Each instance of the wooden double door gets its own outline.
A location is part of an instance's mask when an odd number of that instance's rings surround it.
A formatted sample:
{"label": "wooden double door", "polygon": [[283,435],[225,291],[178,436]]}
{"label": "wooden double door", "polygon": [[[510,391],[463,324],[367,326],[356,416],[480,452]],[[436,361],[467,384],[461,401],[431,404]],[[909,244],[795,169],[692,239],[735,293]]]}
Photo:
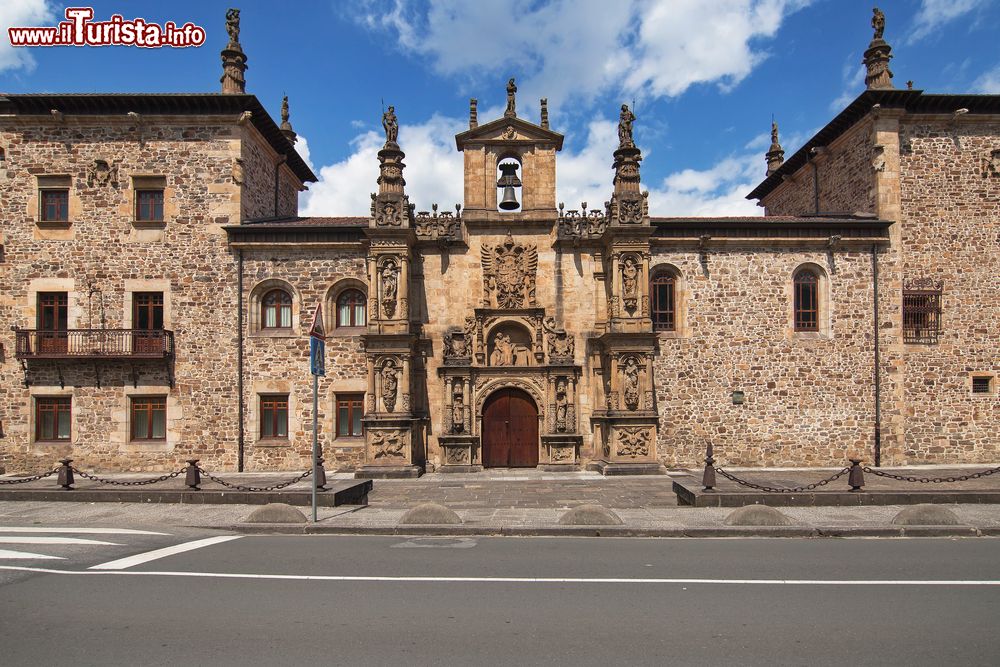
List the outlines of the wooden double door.
{"label": "wooden double door", "polygon": [[484,467],[490,468],[501,467],[536,467],[538,463],[538,411],[534,402],[527,393],[516,389],[500,389],[489,397],[484,406],[482,424],[482,458]]}

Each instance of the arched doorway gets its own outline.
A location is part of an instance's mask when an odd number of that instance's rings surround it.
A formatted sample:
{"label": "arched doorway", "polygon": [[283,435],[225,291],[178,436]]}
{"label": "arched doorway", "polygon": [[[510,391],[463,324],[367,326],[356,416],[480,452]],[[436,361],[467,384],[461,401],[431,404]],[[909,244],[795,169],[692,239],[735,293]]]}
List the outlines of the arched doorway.
{"label": "arched doorway", "polygon": [[526,392],[517,389],[505,388],[497,391],[488,398],[484,405],[482,423],[482,458],[484,467],[536,467],[538,463],[538,411],[534,402]]}

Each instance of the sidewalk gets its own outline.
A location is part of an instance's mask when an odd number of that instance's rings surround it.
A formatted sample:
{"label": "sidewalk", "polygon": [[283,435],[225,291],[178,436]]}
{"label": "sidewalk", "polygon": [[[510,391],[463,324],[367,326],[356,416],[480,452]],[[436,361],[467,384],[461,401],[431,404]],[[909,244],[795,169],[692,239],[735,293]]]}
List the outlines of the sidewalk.
{"label": "sidewalk", "polygon": [[[0,503],[0,524],[71,524],[90,523],[208,527],[245,532],[320,532],[358,534],[437,535],[581,535],[670,537],[789,536],[955,536],[1000,535],[1000,504],[946,504],[962,525],[934,527],[899,527],[890,522],[904,506],[892,505],[849,507],[784,507],[779,510],[791,520],[791,527],[745,527],[724,525],[732,507],[695,508],[678,506],[671,484],[688,473],[676,472],[666,476],[609,477],[587,472],[553,474],[536,471],[494,471],[474,474],[429,474],[414,480],[376,480],[367,506],[320,507],[318,524],[241,524],[256,507],[249,505],[160,504],[9,501]],[[558,521],[566,511],[582,504],[597,504],[615,512],[624,524],[615,526],[563,526]],[[455,511],[464,523],[453,525],[397,525],[407,510],[424,502],[438,503]],[[835,471],[810,470],[756,471],[740,471],[740,476],[762,481],[793,483],[822,478]],[[227,482],[267,486],[295,476],[289,473],[226,474]],[[906,470],[915,476],[947,476],[957,469],[925,468]],[[996,489],[1000,486],[999,475],[959,484]],[[890,486],[909,483],[881,479],[870,484]],[[330,474],[329,481],[353,479],[349,474]],[[287,488],[300,492],[310,489],[306,481]],[[150,475],[113,475],[120,480],[145,478]],[[183,478],[162,483],[183,487]],[[960,475],[986,466],[958,469]],[[76,487],[89,488],[90,482]]]}

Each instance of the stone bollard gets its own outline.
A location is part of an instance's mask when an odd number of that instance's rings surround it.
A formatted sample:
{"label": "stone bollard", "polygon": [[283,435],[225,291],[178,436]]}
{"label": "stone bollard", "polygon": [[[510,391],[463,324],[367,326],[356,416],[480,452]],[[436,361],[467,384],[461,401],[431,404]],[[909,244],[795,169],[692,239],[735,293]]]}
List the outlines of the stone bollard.
{"label": "stone bollard", "polygon": [[325,470],[323,465],[324,461],[324,457],[318,457],[317,460],[315,482],[315,487],[317,491],[326,491],[325,487],[327,483]]}
{"label": "stone bollard", "polygon": [[199,486],[201,482],[199,466],[198,467],[199,459],[191,459],[187,461],[188,465],[185,476],[185,484],[192,490],[196,491],[200,490]]}
{"label": "stone bollard", "polygon": [[865,483],[863,470],[860,465],[862,459],[856,459],[852,458],[848,460],[852,463],[849,473],[848,482],[851,487],[851,492],[857,492],[862,491]]}
{"label": "stone bollard", "polygon": [[707,446],[702,483],[705,491],[712,491],[716,483],[716,475],[714,466],[715,460],[713,457],[713,447],[710,442]]}
{"label": "stone bollard", "polygon": [[73,471],[70,465],[73,460],[69,458],[65,458],[59,461],[62,465],[58,473],[57,483],[62,486],[64,490],[73,490],[74,478]]}

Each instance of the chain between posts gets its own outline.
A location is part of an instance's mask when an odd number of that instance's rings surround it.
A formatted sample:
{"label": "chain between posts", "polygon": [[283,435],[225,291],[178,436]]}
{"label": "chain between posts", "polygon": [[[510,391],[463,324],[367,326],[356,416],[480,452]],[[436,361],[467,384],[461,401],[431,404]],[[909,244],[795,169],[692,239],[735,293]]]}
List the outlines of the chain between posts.
{"label": "chain between posts", "polygon": [[289,481],[266,487],[257,487],[231,484],[213,475],[202,468],[198,467],[199,472],[210,480],[230,489],[243,492],[250,491],[264,491],[266,492],[278,490],[285,488],[301,481],[312,474],[312,470],[308,470]]}
{"label": "chain between posts", "polygon": [[740,485],[754,489],[772,493],[792,493],[812,490],[830,483],[851,472],[851,466],[845,466],[842,470],[827,478],[807,485],[789,488],[760,485],[741,479],[720,468],[715,468],[716,472],[726,478]]}
{"label": "chain between posts", "polygon": [[46,478],[58,473],[60,467],[57,467],[50,471],[29,477],[5,480],[0,480],[0,484],[5,485],[9,485],[25,483],[35,481]]}
{"label": "chain between posts", "polygon": [[82,478],[108,485],[125,486],[143,486],[157,483],[173,479],[186,472],[187,466],[168,474],[146,480],[124,481],[107,479],[92,475],[80,470],[74,466],[71,466],[74,473]]}
{"label": "chain between posts", "polygon": [[862,469],[867,473],[878,476],[901,481],[919,483],[948,483],[966,481],[990,476],[1000,472],[1000,467],[998,467],[961,476],[935,477],[921,477],[900,475],[883,471],[866,466]]}

